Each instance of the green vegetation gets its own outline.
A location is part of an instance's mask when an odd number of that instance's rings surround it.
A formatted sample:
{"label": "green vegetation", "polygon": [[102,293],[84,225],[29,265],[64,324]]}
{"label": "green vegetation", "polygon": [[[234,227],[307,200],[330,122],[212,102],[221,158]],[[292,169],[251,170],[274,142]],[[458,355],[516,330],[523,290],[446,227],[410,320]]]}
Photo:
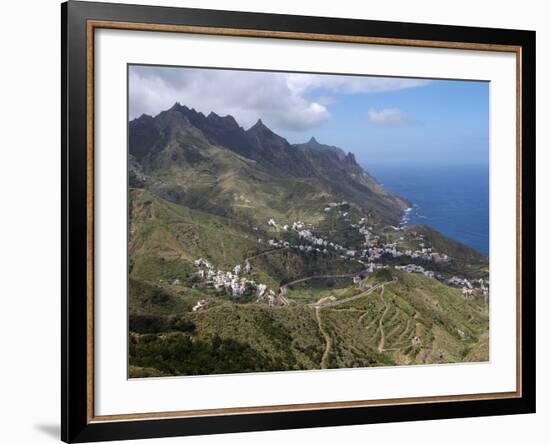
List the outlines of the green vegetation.
{"label": "green vegetation", "polygon": [[[406,202],[386,191],[358,166],[353,155],[315,141],[293,146],[259,123],[246,132],[230,118],[208,117],[178,105],[154,118],[145,116],[130,123],[128,286],[129,322],[129,376],[134,378],[189,375],[456,362],[489,359],[488,302],[479,289],[464,297],[461,289],[444,284],[452,276],[487,279],[489,262],[482,255],[423,226],[396,229]],[[448,261],[425,256],[391,255],[392,248],[415,251],[429,248],[452,258]],[[375,268],[365,271],[371,264],[362,252],[371,247],[380,249]],[[404,272],[393,267],[412,263],[434,273]],[[213,278],[233,271],[232,278],[220,283]],[[246,273],[233,270],[246,264],[250,268]],[[208,261],[208,266],[194,264],[198,258]],[[242,289],[236,297],[233,286],[242,284]]]}
{"label": "green vegetation", "polygon": [[352,285],[352,278],[341,278],[339,279],[316,279],[298,283],[287,287],[286,297],[289,299],[298,303],[309,304],[327,298],[340,299],[354,295],[362,291],[357,287]]}
{"label": "green vegetation", "polygon": [[181,295],[174,293],[171,289],[167,289],[144,281],[140,281],[130,278],[129,283],[129,313],[139,315],[170,315],[185,312],[191,310],[191,300]]}
{"label": "green vegetation", "polygon": [[[488,360],[488,317],[483,298],[474,298],[465,302],[459,290],[448,287],[426,277],[394,272],[389,276],[385,273],[379,272],[373,281],[383,281],[396,273],[398,280],[361,298],[319,310],[325,332],[330,336],[331,342],[327,368],[337,368]],[[146,367],[165,374],[198,374],[258,371],[279,371],[297,369],[319,369],[326,342],[316,320],[314,310],[301,303],[279,308],[272,308],[256,304],[237,305],[230,302],[222,302],[209,309],[198,313],[188,312],[176,317],[131,316],[130,365],[137,367]],[[344,291],[350,292],[345,296],[361,294],[341,288],[340,300],[344,299]],[[229,359],[228,353],[242,353]],[[229,360],[216,364],[217,359]],[[216,348],[213,343],[223,344]]]}
{"label": "green vegetation", "polygon": [[256,352],[249,346],[232,339],[222,339],[218,336],[214,336],[211,340],[206,341],[198,340],[193,340],[188,336],[181,333],[172,333],[165,335],[154,335],[130,336],[129,352],[130,356],[130,377],[144,377],[143,368],[153,369],[153,375],[187,375],[233,373],[273,370],[277,367],[272,361]]}
{"label": "green vegetation", "polygon": [[200,313],[192,313],[177,319],[180,325],[192,326],[187,333],[177,332],[175,327],[170,331],[169,320],[165,319],[160,320],[162,333],[152,334],[132,332],[130,339],[130,365],[137,367],[154,368],[161,372],[171,374],[200,374],[282,370],[317,368],[324,346],[312,311],[304,307],[286,308],[273,310],[268,307],[255,305],[237,305],[227,302]]}
{"label": "green vegetation", "polygon": [[338,306],[336,310],[322,310],[327,328],[334,333],[335,354],[332,366],[337,367],[354,356],[353,350],[371,348],[384,354],[385,359],[397,364],[413,364],[463,361],[477,353],[477,358],[471,360],[488,360],[487,348],[478,339],[488,334],[488,313],[482,297],[474,298],[466,302],[460,291],[441,284],[434,280],[417,275],[397,273],[398,281],[384,286],[383,290],[378,290],[369,297]]}

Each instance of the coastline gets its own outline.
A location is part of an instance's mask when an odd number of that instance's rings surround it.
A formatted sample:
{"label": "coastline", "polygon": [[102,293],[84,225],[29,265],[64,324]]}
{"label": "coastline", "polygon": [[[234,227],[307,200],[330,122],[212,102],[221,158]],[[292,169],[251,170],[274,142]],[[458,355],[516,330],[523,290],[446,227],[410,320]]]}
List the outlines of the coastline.
{"label": "coastline", "polygon": [[489,200],[488,169],[481,165],[468,166],[460,165],[437,168],[395,164],[397,165],[370,165],[370,171],[381,186],[405,200],[409,204],[402,214],[400,226],[405,227],[419,224],[428,226],[440,232],[451,239],[471,247],[485,256],[489,256]]}

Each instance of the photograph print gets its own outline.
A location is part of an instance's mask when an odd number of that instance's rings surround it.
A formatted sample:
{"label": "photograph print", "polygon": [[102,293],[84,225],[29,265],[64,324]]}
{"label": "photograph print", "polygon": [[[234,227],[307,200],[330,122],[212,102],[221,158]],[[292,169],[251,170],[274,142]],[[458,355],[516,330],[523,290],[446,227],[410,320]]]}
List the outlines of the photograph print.
{"label": "photograph print", "polygon": [[319,73],[283,72],[128,64],[128,378],[135,378],[446,364],[489,361],[489,82]]}

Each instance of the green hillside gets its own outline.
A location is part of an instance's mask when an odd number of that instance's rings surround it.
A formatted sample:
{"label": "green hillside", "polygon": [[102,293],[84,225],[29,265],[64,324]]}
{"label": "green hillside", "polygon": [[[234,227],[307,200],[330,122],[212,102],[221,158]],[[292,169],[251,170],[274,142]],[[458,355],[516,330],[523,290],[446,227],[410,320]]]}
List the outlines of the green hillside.
{"label": "green hillside", "polygon": [[294,370],[480,361],[488,359],[488,258],[424,226],[403,228],[398,225],[407,202],[385,190],[355,162],[354,154],[311,140],[307,144],[291,145],[260,122],[245,132],[230,116],[203,115],[178,104],[155,117],[145,116],[130,122],[129,191],[129,377],[141,377]]}
{"label": "green hillside", "polygon": [[[275,309],[257,304],[235,304],[228,301],[221,301],[209,309],[198,313],[189,312],[184,307],[158,317],[165,320],[170,316],[187,321],[193,326],[191,332],[183,332],[168,328],[161,333],[149,334],[131,333],[130,364],[137,369],[141,367],[153,368],[165,374],[204,374],[204,368],[194,366],[199,362],[207,368],[214,368],[224,354],[211,356],[204,352],[218,342],[220,349],[228,353],[235,347],[243,350],[243,356],[231,356],[231,363],[222,363],[211,372],[279,371],[297,369],[342,368],[403,364],[441,363],[488,360],[488,314],[482,297],[465,302],[460,292],[423,277],[398,273],[398,280],[355,300],[331,307],[316,309],[297,303]],[[173,357],[169,350],[180,340],[187,344]],[[165,356],[161,363],[155,361],[157,354]],[[201,360],[196,362],[195,354],[202,355]],[[152,310],[160,314],[165,308]],[[327,348],[325,365],[322,358]]]}

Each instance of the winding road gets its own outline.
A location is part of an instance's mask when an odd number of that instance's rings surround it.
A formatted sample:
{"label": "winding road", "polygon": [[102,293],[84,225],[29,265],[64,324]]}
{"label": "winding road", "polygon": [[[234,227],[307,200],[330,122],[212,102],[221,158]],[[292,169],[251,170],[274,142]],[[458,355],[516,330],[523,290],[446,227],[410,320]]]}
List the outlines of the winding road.
{"label": "winding road", "polygon": [[[380,295],[381,300],[385,305],[385,309],[379,320],[379,328],[381,336],[378,348],[379,352],[384,351],[385,335],[383,327],[383,320],[389,309],[389,306],[383,298],[384,285],[397,282],[397,277],[392,280],[377,284],[365,291],[353,296],[329,302],[308,304],[309,307],[314,309],[319,330],[325,341],[325,347],[320,364],[320,369],[326,369],[330,352],[332,345],[332,339],[323,327],[320,312],[321,309],[334,307],[343,304],[362,298],[369,295],[377,289],[382,288]],[[277,297],[281,305],[286,306],[290,304],[286,296],[287,287],[299,283],[314,279],[327,279],[350,278],[357,276],[358,272],[353,273],[339,274],[328,274],[302,277],[280,285]],[[246,258],[249,261],[261,256],[277,251],[287,249],[285,247],[270,249]],[[361,316],[362,319],[366,313]]]}
{"label": "winding road", "polygon": [[385,304],[385,309],[379,320],[379,329],[381,337],[380,336],[380,341],[378,347],[378,351],[380,352],[384,351],[385,339],[385,335],[383,327],[383,320],[387,313],[390,307],[389,305],[384,299],[383,295],[384,291],[384,287],[382,287],[382,292],[381,290],[380,297],[381,301]]}
{"label": "winding road", "polygon": [[327,332],[323,329],[320,315],[320,309],[316,307],[315,313],[319,329],[321,333],[324,337],[326,344],[322,357],[320,364],[320,369],[327,369],[327,363],[330,351],[332,344],[332,340],[330,336]]}
{"label": "winding road", "polygon": [[278,251],[286,250],[290,248],[288,247],[275,247],[255,254],[251,256],[247,256],[244,261],[249,261],[257,258],[261,256],[265,255]]}
{"label": "winding road", "polygon": [[292,281],[282,285],[280,285],[278,295],[280,302],[284,305],[288,305],[289,302],[286,298],[286,293],[287,287],[292,285],[314,279],[320,279],[343,278],[351,278],[357,275],[359,273],[350,273],[346,274],[319,275],[311,276],[296,279]]}
{"label": "winding road", "polygon": [[379,326],[381,333],[381,340],[379,346],[379,351],[384,351],[384,342],[383,319],[389,309],[389,305],[383,300],[384,285],[397,282],[397,278],[394,278],[393,280],[374,285],[373,287],[357,295],[324,304],[309,304],[308,306],[315,309],[315,314],[319,329],[325,340],[325,347],[320,364],[320,369],[326,369],[330,352],[332,345],[332,339],[322,326],[322,324],[320,312],[322,308],[332,307],[364,297],[370,294],[377,289],[382,288],[380,296],[386,305],[386,308],[379,321]]}
{"label": "winding road", "polygon": [[370,294],[377,289],[382,288],[387,284],[398,282],[396,278],[391,281],[389,281],[377,284],[365,291],[356,295],[352,296],[342,299],[326,303],[318,303],[310,304],[307,306],[318,309],[332,307],[356,300],[366,296]]}

